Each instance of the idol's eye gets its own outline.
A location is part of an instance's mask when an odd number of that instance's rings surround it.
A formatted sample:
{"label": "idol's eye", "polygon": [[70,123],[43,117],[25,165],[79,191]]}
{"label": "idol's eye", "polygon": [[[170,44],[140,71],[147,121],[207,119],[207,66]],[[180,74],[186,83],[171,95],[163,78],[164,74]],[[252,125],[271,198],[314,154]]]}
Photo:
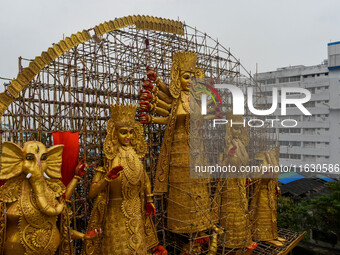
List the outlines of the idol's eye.
{"label": "idol's eye", "polygon": [[128,131],[124,129],[122,130],[120,130],[120,134],[124,135],[128,133]]}
{"label": "idol's eye", "polygon": [[184,75],[183,78],[186,79],[190,79],[190,75]]}
{"label": "idol's eye", "polygon": [[41,160],[46,160],[47,159],[47,155],[42,155]]}
{"label": "idol's eye", "polygon": [[26,158],[26,160],[33,160],[35,158],[31,155],[27,155]]}
{"label": "idol's eye", "polygon": [[133,134],[134,130],[130,130],[130,132],[128,133]]}

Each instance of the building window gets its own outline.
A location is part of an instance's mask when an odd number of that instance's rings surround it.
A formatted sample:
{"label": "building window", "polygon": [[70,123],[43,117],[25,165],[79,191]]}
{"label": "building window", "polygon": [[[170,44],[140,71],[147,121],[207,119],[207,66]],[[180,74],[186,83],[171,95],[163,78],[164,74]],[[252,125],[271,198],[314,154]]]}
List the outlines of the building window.
{"label": "building window", "polygon": [[300,81],[300,76],[293,76],[291,77],[290,78],[290,82]]}
{"label": "building window", "polygon": [[289,82],[289,77],[283,77],[279,78],[279,83],[284,83]]}
{"label": "building window", "polygon": [[291,154],[290,157],[292,159],[301,159],[301,155],[299,154]]}
{"label": "building window", "polygon": [[311,101],[309,102],[304,104],[305,107],[315,107],[315,101]]}
{"label": "building window", "polygon": [[270,79],[269,78],[266,82],[266,84],[275,84],[276,83],[276,79],[274,78]]}
{"label": "building window", "polygon": [[310,135],[314,135],[315,133],[315,129],[313,128],[307,128],[303,129],[304,134]]}
{"label": "building window", "polygon": [[280,141],[279,144],[280,142],[280,146],[288,146],[289,145],[289,141]]}
{"label": "building window", "polygon": [[291,128],[289,133],[301,133],[301,129],[299,128]]}
{"label": "building window", "polygon": [[290,142],[291,146],[301,146],[301,142],[299,141],[294,141]]}

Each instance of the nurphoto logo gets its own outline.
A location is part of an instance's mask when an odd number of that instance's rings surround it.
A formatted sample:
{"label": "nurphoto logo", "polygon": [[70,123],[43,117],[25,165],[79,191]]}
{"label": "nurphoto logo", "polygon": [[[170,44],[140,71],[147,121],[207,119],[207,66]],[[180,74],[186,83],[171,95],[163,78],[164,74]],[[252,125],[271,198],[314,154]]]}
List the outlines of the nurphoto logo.
{"label": "nurphoto logo", "polygon": [[[312,115],[304,106],[303,104],[308,102],[311,98],[311,94],[309,90],[303,88],[289,87],[281,88],[281,116],[287,116],[287,105],[294,105],[305,115]],[[222,104],[220,97],[215,89],[228,89],[232,96],[232,107],[234,115],[244,115],[245,111],[245,96],[242,90],[236,86],[231,84],[215,84],[214,87],[210,86],[209,87],[218,98],[221,104]],[[278,87],[272,89],[272,106],[268,109],[256,109],[253,102],[253,96],[254,94],[253,87],[247,87],[247,105],[250,112],[255,115],[260,116],[268,116],[276,111],[278,106]],[[293,127],[297,126],[297,121],[293,119],[286,119],[282,120],[278,119],[250,119],[247,123],[249,127],[262,127],[265,122],[269,122],[274,128],[274,122],[280,121],[282,126],[287,127]],[[207,94],[215,101],[211,93],[209,93],[201,95],[201,115],[207,115]],[[229,121],[225,119],[213,119],[213,123],[214,127],[219,124],[225,124]],[[234,123],[230,120],[231,125],[235,124],[244,126],[246,125],[246,121]],[[286,96],[292,94],[300,96],[299,98],[289,98]]]}

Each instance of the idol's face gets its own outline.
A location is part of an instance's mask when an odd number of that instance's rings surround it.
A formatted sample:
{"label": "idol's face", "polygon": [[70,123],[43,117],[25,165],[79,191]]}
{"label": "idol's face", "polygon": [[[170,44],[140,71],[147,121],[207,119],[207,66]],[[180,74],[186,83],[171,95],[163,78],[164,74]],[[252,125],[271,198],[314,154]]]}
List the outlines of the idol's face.
{"label": "idol's face", "polygon": [[186,71],[181,71],[180,74],[180,79],[181,87],[183,91],[190,91],[191,80],[194,76],[194,74],[190,72]]}
{"label": "idol's face", "polygon": [[240,138],[242,131],[242,127],[240,126],[236,126],[236,125],[232,127],[231,130],[232,137],[236,138]]}
{"label": "idol's face", "polygon": [[117,131],[117,133],[116,133],[119,143],[124,146],[129,146],[131,143],[131,141],[134,137],[134,129],[131,127],[120,127]]}

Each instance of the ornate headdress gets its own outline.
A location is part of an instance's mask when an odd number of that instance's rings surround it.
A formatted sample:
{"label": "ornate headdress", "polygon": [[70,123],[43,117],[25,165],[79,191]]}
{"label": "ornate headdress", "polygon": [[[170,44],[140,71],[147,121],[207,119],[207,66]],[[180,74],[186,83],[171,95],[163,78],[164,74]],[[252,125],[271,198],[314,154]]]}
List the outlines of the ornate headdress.
{"label": "ornate headdress", "polygon": [[171,81],[169,87],[170,92],[172,96],[172,97],[177,98],[179,97],[181,90],[181,85],[179,75],[180,77],[180,71],[186,71],[194,73],[195,78],[204,78],[204,72],[200,67],[196,66],[196,63],[198,58],[198,54],[194,52],[186,51],[182,51],[184,52],[174,52],[173,55],[173,62],[171,68]]}
{"label": "ornate headdress", "polygon": [[196,64],[198,56],[197,53],[188,51],[189,52],[177,52],[173,53],[173,64],[176,63],[181,71],[184,71],[195,72]]}
{"label": "ornate headdress", "polygon": [[134,149],[139,157],[144,157],[146,152],[147,148],[146,142],[144,138],[144,130],[142,124],[135,120],[137,105],[132,105],[116,104],[110,106],[111,113],[111,117],[108,121],[107,126],[107,134],[104,143],[104,152],[107,159],[110,160],[114,159],[115,156],[120,145],[117,138],[115,134],[115,130],[119,128],[125,126],[134,128],[135,137],[131,140],[131,144]]}
{"label": "ornate headdress", "polygon": [[122,105],[116,104],[110,106],[111,114],[111,118],[115,125],[118,126],[134,126],[136,113],[137,107],[137,105]]}
{"label": "ornate headdress", "polygon": [[[234,115],[231,111],[227,111],[226,115],[227,119],[226,132],[226,141],[227,143],[231,141],[232,137],[231,136],[231,121],[229,120],[232,120],[233,124],[233,126],[235,125],[234,123],[244,123],[243,115]],[[240,139],[244,145],[245,146],[247,146],[249,143],[249,136],[247,127],[247,123],[245,121],[245,126],[244,126],[241,124],[235,124],[237,125],[241,127],[241,135]]]}

